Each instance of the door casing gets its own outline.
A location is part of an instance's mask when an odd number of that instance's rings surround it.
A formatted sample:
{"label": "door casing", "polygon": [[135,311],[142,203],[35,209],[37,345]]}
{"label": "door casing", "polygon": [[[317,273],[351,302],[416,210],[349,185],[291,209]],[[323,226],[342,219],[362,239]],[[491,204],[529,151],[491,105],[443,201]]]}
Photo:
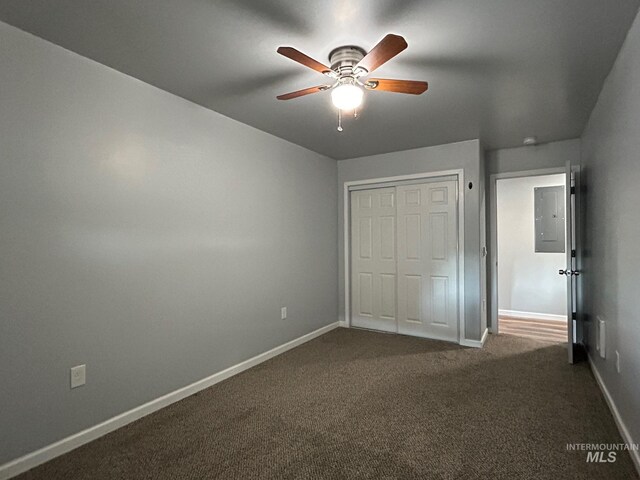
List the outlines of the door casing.
{"label": "door casing", "polygon": [[[489,215],[490,253],[489,297],[490,311],[490,325],[488,326],[490,333],[498,333],[499,324],[498,313],[498,273],[497,264],[498,260],[497,245],[497,180],[502,179],[527,177],[560,174],[567,174],[567,167],[563,167],[529,170],[494,174],[490,174],[489,189],[490,198]],[[571,222],[570,213],[566,208],[565,215],[565,226],[567,235],[570,235]],[[571,322],[571,313],[567,311],[568,322]],[[568,329],[572,332],[573,328]]]}
{"label": "door casing", "polygon": [[350,227],[351,221],[350,188],[367,186],[370,188],[401,185],[405,182],[413,182],[417,180],[429,181],[439,177],[447,177],[456,176],[458,185],[458,195],[457,199],[458,209],[458,325],[459,336],[458,341],[461,345],[467,341],[465,337],[464,278],[464,194],[464,169],[459,169],[434,172],[429,172],[407,175],[344,182],[343,209],[344,217],[344,277],[345,319],[347,327],[351,327],[351,237]]}

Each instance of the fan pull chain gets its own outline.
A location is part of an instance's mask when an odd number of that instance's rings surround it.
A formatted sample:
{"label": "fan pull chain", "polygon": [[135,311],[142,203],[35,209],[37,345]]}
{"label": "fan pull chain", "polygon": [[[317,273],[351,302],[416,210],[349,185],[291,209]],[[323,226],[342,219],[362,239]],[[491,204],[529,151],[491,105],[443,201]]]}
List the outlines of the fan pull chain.
{"label": "fan pull chain", "polygon": [[342,132],[343,131],[342,122],[342,113],[341,109],[338,109],[338,126],[337,128],[338,132]]}
{"label": "fan pull chain", "polygon": [[357,119],[358,117],[358,112],[356,107],[354,110],[354,119]]}

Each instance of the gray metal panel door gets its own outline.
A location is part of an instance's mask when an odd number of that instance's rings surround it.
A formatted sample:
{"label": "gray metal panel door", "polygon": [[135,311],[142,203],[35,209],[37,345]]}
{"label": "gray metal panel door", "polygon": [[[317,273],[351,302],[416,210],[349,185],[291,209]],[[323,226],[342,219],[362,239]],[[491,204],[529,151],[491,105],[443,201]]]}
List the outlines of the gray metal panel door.
{"label": "gray metal panel door", "polygon": [[535,222],[535,252],[540,253],[565,253],[565,187],[561,185],[557,186],[541,187],[534,188]]}

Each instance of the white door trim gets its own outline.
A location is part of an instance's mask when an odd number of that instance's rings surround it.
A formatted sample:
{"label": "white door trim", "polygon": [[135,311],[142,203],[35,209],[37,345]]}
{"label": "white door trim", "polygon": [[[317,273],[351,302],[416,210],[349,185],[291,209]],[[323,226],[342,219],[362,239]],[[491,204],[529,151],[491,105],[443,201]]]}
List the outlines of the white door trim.
{"label": "white door trim", "polygon": [[[490,324],[488,328],[491,333],[498,333],[499,326],[498,313],[498,271],[497,264],[498,260],[497,243],[497,179],[517,178],[558,174],[566,174],[566,167],[559,167],[503,173],[491,174],[489,184],[490,201],[489,212],[490,248],[490,264],[489,301],[491,308]],[[569,218],[566,214],[564,218]]]}
{"label": "white door trim", "polygon": [[346,326],[351,328],[351,312],[350,277],[351,273],[350,254],[351,237],[350,232],[350,188],[356,186],[369,185],[373,187],[377,184],[384,184],[389,187],[389,182],[400,182],[421,179],[427,180],[440,177],[457,176],[458,194],[457,198],[458,204],[458,312],[459,344],[465,341],[464,276],[464,172],[463,168],[443,171],[414,174],[343,182],[343,225],[344,247],[344,305]]}

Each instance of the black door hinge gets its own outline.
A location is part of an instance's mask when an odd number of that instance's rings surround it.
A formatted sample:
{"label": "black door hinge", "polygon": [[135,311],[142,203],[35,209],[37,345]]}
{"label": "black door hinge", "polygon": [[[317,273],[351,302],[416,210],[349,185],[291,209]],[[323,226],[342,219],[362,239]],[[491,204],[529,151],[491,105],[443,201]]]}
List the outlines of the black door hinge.
{"label": "black door hinge", "polygon": [[572,320],[577,320],[577,314],[576,312],[572,312]]}
{"label": "black door hinge", "polygon": [[576,191],[576,187],[575,186],[571,186],[570,189],[570,194],[575,195]]}
{"label": "black door hinge", "polygon": [[571,251],[571,257],[574,258],[576,257],[576,251],[577,250],[573,249]]}

